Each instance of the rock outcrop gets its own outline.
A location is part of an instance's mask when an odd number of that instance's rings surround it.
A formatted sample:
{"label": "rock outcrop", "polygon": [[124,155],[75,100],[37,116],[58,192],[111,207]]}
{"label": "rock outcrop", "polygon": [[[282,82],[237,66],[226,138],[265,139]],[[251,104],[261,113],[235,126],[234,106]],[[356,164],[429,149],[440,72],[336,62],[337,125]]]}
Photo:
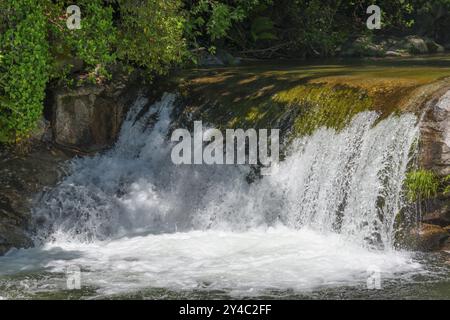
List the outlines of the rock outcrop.
{"label": "rock outcrop", "polygon": [[403,38],[394,37],[384,38],[372,38],[365,36],[357,38],[356,40],[345,43],[340,51],[340,55],[346,57],[352,56],[355,57],[396,57],[412,55],[420,55],[432,53],[444,53],[446,49],[443,45],[439,44],[433,40],[415,35],[411,35]]}
{"label": "rock outcrop", "polygon": [[[423,116],[420,126],[421,135],[420,136],[419,161],[420,167],[435,173],[439,180],[443,181],[444,177],[450,175],[450,90],[447,90],[437,99],[429,101],[427,110]],[[437,228],[450,228],[450,195],[441,193],[435,198],[427,200],[422,203],[424,211],[422,221],[427,224],[435,226]],[[428,239],[429,231],[420,233],[422,240],[422,247],[429,243]],[[432,247],[436,249],[435,242]]]}
{"label": "rock outcrop", "polygon": [[432,251],[441,249],[447,242],[450,237],[449,229],[441,227],[436,225],[430,224],[423,224],[418,228],[411,230],[409,242],[411,247],[416,250],[425,251]]}
{"label": "rock outcrop", "polygon": [[420,159],[421,165],[425,168],[432,170],[442,177],[450,174],[450,89],[434,104],[432,104],[426,113],[421,123],[421,146]]}
{"label": "rock outcrop", "polygon": [[25,152],[13,150],[0,149],[0,256],[12,248],[25,248],[32,245],[30,234],[31,211],[33,204],[46,189],[52,187],[64,176],[67,160],[78,154],[83,154],[98,151],[111,145],[115,140],[121,126],[124,115],[129,107],[143,87],[138,73],[128,75],[120,70],[113,73],[112,80],[104,84],[79,86],[72,88],[62,88],[50,90],[47,108],[51,110],[51,122],[42,118],[32,135]]}
{"label": "rock outcrop", "polygon": [[86,152],[98,151],[110,146],[115,140],[119,131],[124,116],[127,110],[141,86],[140,80],[137,74],[128,75],[123,72],[116,72],[111,82],[105,84],[91,85],[85,85],[72,88],[60,88],[51,92],[52,97],[51,101],[52,117],[51,121],[54,140],[58,145],[75,149]]}

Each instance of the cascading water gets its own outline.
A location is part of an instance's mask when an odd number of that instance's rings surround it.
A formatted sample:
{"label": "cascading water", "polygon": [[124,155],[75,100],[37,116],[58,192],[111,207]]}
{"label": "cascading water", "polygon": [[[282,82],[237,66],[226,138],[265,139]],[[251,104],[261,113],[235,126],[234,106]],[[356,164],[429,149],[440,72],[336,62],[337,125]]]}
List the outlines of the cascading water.
{"label": "cascading water", "polygon": [[36,238],[38,248],[20,251],[2,259],[2,272],[11,272],[19,265],[37,266],[55,272],[63,271],[68,265],[77,264],[84,270],[83,279],[100,293],[108,294],[146,288],[227,290],[228,294],[253,295],[270,290],[303,290],[321,286],[348,284],[364,280],[367,268],[375,265],[387,277],[395,273],[419,268],[418,264],[412,262],[408,254],[393,250],[394,218],[403,207],[402,186],[412,147],[418,133],[415,116],[406,114],[377,121],[377,114],[373,112],[360,113],[343,131],[321,128],[310,136],[295,140],[274,173],[249,184],[247,177],[251,170],[248,166],[220,165],[173,165],[170,156],[172,146],[168,139],[175,96],[166,94],[146,111],[147,99],[139,98],[127,116],[117,143],[109,152],[92,157],[80,158],[73,161],[71,174],[44,196],[34,211],[38,228]]}

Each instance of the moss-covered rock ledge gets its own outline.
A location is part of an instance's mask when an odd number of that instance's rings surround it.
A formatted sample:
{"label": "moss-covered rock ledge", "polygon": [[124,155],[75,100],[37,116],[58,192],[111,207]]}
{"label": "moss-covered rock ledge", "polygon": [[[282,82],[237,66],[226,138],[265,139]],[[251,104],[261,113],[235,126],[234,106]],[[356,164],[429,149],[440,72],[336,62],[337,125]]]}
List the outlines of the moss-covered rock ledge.
{"label": "moss-covered rock ledge", "polygon": [[[309,134],[318,127],[325,126],[337,129],[343,128],[358,112],[371,110],[379,112],[381,119],[390,115],[405,112],[415,113],[421,120],[420,126],[421,136],[417,168],[435,173],[437,179],[443,180],[450,172],[450,106],[450,55],[440,55],[416,58],[406,58],[326,61],[308,64],[292,61],[222,68],[186,70],[175,75],[171,80],[180,87],[181,94],[187,106],[183,111],[186,116],[181,115],[180,120],[202,120],[221,128],[250,128],[280,128],[283,136],[299,136]],[[422,200],[424,225],[423,230],[413,234],[419,234],[424,241],[414,240],[413,246],[422,250],[443,247],[450,247],[449,237],[450,223],[450,195],[440,192],[431,199]],[[438,237],[429,237],[429,229],[435,234],[438,228],[441,232]],[[432,241],[428,239],[439,239],[438,243]]]}
{"label": "moss-covered rock ledge", "polygon": [[295,129],[300,134],[308,134],[317,126],[343,127],[352,116],[360,111],[371,110],[377,111],[384,117],[394,112],[409,111],[420,113],[427,101],[450,86],[450,54],[432,57],[361,60],[335,60],[312,63],[290,61],[233,67],[209,69],[198,69],[182,71],[172,78],[173,82],[182,83],[182,93],[190,105],[189,112],[200,115],[203,120],[226,127],[246,126],[267,127],[274,126],[286,112],[294,112],[302,117],[296,118]]}

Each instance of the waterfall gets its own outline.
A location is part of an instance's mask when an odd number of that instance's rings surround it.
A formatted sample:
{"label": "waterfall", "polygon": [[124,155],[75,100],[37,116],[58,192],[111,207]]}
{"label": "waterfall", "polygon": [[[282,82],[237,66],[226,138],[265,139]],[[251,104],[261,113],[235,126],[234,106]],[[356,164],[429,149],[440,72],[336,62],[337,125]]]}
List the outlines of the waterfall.
{"label": "waterfall", "polygon": [[140,97],[127,115],[117,143],[110,151],[92,157],[80,158],[73,161],[71,174],[47,195],[33,213],[41,225],[38,238],[43,239],[62,237],[86,241],[103,240],[141,232],[149,232],[155,234],[195,230],[217,230],[242,231],[257,227],[268,227],[280,224],[293,229],[308,227],[321,232],[335,232],[360,245],[380,248],[393,246],[394,218],[403,206],[402,185],[409,160],[411,147],[418,134],[415,116],[407,114],[380,120],[375,112],[364,112],[355,117],[345,129],[339,132],[332,129],[321,128],[310,136],[297,139],[289,148],[285,159],[273,174],[248,184],[247,176],[251,171],[248,166],[218,165],[174,165],[170,159],[171,144],[168,140],[175,95],[166,93],[161,100],[149,107],[147,99]]}
{"label": "waterfall", "polygon": [[143,97],[138,98],[124,121],[118,141],[109,151],[89,157],[77,158],[72,161],[70,173],[55,187],[42,196],[33,213],[36,223],[35,248],[19,251],[1,258],[0,275],[37,270],[45,271],[41,281],[45,288],[65,288],[65,280],[58,277],[74,265],[81,267],[83,285],[90,286],[100,296],[161,288],[178,292],[189,290],[218,290],[230,296],[257,296],[279,290],[293,290],[297,292],[323,287],[365,284],[368,270],[379,269],[384,279],[406,277],[423,267],[413,260],[410,253],[393,250],[394,226],[395,217],[405,206],[402,194],[402,184],[418,132],[415,115],[407,114],[380,119],[375,112],[360,112],[343,131],[321,128],[311,135],[294,140],[285,150],[284,159],[272,170],[272,174],[258,178],[253,169],[245,165],[173,165],[170,155],[173,145],[170,141],[176,98],[174,94],[165,94],[159,102],[151,104]]}

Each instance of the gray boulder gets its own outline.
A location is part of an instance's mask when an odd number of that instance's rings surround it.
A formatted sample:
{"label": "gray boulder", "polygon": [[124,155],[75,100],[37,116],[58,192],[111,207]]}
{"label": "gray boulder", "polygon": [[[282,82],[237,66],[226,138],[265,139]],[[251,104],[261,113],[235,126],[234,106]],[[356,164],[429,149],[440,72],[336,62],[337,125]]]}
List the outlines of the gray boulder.
{"label": "gray boulder", "polygon": [[432,53],[444,53],[445,51],[445,50],[444,46],[441,45],[430,39],[427,39],[426,42],[428,49],[429,52]]}
{"label": "gray boulder", "polygon": [[52,117],[51,122],[54,140],[58,145],[75,149],[85,152],[91,152],[101,150],[110,146],[116,140],[125,114],[132,102],[137,90],[142,87],[136,75],[128,75],[119,72],[114,74],[113,80],[107,84],[91,85],[93,84],[79,86],[72,88],[59,88],[52,92]]}
{"label": "gray boulder", "polygon": [[429,50],[425,40],[422,38],[418,36],[410,36],[406,38],[407,47],[408,51],[412,54],[425,54],[429,53]]}

